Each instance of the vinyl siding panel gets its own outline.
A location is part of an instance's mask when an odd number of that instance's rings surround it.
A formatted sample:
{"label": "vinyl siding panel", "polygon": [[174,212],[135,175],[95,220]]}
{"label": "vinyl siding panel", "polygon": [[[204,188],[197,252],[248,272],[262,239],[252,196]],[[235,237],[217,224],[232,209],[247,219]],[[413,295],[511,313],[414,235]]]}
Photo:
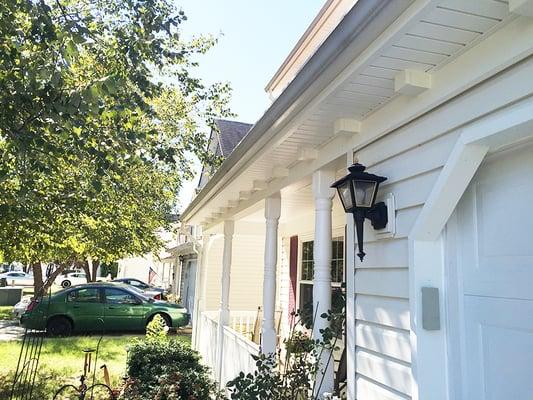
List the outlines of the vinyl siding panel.
{"label": "vinyl siding panel", "polygon": [[281,336],[285,336],[289,334],[289,308],[290,274],[289,268],[290,238],[284,237],[281,241],[281,253],[279,258],[278,271],[278,286],[277,295],[278,293],[277,309],[281,310],[282,314],[281,332]]}
{"label": "vinyl siding panel", "polygon": [[356,296],[356,320],[363,321],[372,322],[376,324],[407,330],[411,329],[410,328],[409,301],[406,299],[401,299],[364,295],[360,294]]}
{"label": "vinyl siding panel", "polygon": [[356,393],[357,399],[384,400],[402,400],[409,399],[409,397],[398,392],[393,391],[392,389],[369,379],[361,375],[357,375],[356,380]]}
{"label": "vinyl siding panel", "polygon": [[408,299],[409,295],[408,268],[373,268],[371,269],[358,269],[355,276],[355,287],[356,293],[370,295],[391,297]]}
{"label": "vinyl siding panel", "polygon": [[381,354],[368,351],[361,348],[356,349],[356,359],[357,373],[366,377],[371,377],[371,379],[380,383],[396,391],[404,394],[408,396],[411,394],[411,369],[409,363],[404,363],[394,359],[389,358]]}
{"label": "vinyl siding panel", "polygon": [[409,331],[370,323],[361,321],[356,322],[356,336],[359,347],[378,353],[409,363],[411,362],[411,352]]}
{"label": "vinyl siding panel", "polygon": [[370,145],[356,153],[360,162],[368,166],[374,174],[388,176],[387,180],[380,190],[380,196],[386,196],[389,192],[394,195],[396,206],[395,214],[396,232],[393,239],[380,239],[368,223],[365,227],[365,251],[368,255],[362,263],[356,262],[355,288],[356,302],[356,363],[358,399],[410,399],[412,385],[411,366],[409,295],[409,260],[408,237],[458,137],[458,133],[454,131],[438,136],[423,137],[418,130],[413,130],[410,125]]}
{"label": "vinyl siding panel", "polygon": [[220,306],[221,286],[222,257],[223,255],[223,237],[215,237],[210,245],[209,250],[205,256],[207,258],[203,261],[206,263],[206,296],[205,311],[219,310]]}
{"label": "vinyl siding panel", "polygon": [[[365,243],[365,249],[366,255],[364,261],[364,269],[377,268],[407,268],[409,264],[408,243],[407,238],[393,239]],[[363,267],[360,263],[356,263],[356,268],[361,268]]]}
{"label": "vinyl siding panel", "polygon": [[[262,304],[264,241],[264,235],[234,235],[233,242],[232,260],[229,302],[230,310],[241,311],[252,311]],[[207,289],[206,296],[206,310],[218,310],[220,306],[222,259],[223,253],[223,237],[217,237],[211,246],[208,257]]]}

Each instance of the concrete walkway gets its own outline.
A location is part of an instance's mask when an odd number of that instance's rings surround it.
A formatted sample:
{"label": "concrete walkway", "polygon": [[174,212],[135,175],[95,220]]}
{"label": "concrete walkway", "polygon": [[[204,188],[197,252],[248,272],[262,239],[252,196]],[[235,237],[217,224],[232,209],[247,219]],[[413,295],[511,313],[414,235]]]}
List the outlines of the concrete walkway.
{"label": "concrete walkway", "polygon": [[24,333],[24,329],[19,325],[17,320],[0,320],[0,341],[4,341],[15,340],[21,339]]}

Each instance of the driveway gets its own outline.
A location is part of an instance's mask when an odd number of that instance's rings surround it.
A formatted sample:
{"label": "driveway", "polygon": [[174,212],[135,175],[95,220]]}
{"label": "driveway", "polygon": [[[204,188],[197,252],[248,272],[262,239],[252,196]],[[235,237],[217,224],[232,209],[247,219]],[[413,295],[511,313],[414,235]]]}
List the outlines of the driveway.
{"label": "driveway", "polygon": [[24,329],[19,325],[17,320],[0,320],[0,341],[5,341],[21,339],[24,333]]}

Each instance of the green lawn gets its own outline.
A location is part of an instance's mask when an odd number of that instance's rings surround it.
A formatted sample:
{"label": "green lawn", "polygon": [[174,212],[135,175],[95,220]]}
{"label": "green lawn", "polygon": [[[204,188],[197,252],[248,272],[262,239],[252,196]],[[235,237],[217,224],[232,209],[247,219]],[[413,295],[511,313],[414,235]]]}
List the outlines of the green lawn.
{"label": "green lawn", "polygon": [[12,318],[11,311],[12,313],[13,306],[0,306],[0,320],[9,320]]}
{"label": "green lawn", "polygon": [[[96,347],[99,336],[75,336],[67,338],[44,338],[39,365],[39,370],[54,373],[64,378],[54,377],[58,382],[51,386],[59,385],[59,382],[71,383],[76,382],[83,371],[83,349]],[[113,386],[119,384],[125,372],[127,351],[125,347],[136,337],[142,337],[142,335],[125,335],[121,336],[106,336],[101,341],[97,367],[106,364],[108,368]],[[0,376],[12,375],[16,368],[20,350],[21,341],[0,342]],[[190,335],[177,335],[175,337],[190,344]],[[97,373],[97,380],[103,381],[103,376],[100,369]]]}

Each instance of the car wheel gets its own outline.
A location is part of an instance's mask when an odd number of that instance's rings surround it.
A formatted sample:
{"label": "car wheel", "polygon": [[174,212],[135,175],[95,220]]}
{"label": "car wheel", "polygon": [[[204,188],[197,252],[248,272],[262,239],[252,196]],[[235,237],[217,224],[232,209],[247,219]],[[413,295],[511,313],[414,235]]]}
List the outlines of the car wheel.
{"label": "car wheel", "polygon": [[152,321],[155,317],[156,316],[158,315],[162,317],[167,327],[170,328],[172,327],[171,321],[168,315],[161,313],[157,313],[150,317],[150,318],[147,324]]}
{"label": "car wheel", "polygon": [[47,333],[51,336],[69,336],[72,332],[72,324],[69,319],[59,316],[53,318],[48,322],[47,327]]}
{"label": "car wheel", "polygon": [[62,281],[61,285],[63,288],[67,288],[71,286],[72,285],[71,281],[67,280],[63,280],[65,281]]}

